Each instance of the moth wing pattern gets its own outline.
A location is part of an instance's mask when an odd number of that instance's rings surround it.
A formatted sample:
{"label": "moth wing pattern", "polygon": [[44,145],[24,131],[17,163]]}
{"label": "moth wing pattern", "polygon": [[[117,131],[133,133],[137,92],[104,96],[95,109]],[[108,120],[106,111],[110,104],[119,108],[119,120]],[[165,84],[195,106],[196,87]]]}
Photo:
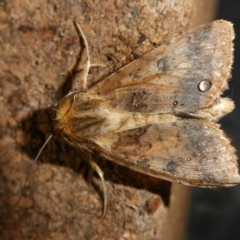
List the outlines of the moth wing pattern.
{"label": "moth wing pattern", "polygon": [[[145,174],[189,185],[203,187],[217,187],[230,186],[240,183],[240,176],[238,172],[237,159],[234,148],[230,145],[230,141],[216,123],[218,119],[233,109],[233,103],[228,99],[219,97],[226,88],[233,59],[233,41],[234,36],[232,24],[223,20],[218,20],[190,30],[175,38],[170,43],[159,47],[146,54],[100,81],[86,91],[79,91],[73,92],[62,99],[59,104],[56,126],[62,133],[65,139],[78,148],[91,153],[98,151],[101,155],[114,162]],[[103,179],[100,171],[99,176]]]}
{"label": "moth wing pattern", "polygon": [[235,153],[235,149],[230,145],[230,141],[224,136],[223,131],[217,128],[216,124],[205,120],[194,119],[182,120],[180,119],[170,123],[164,123],[152,124],[129,130],[118,133],[111,133],[97,140],[98,146],[102,147],[99,152],[103,152],[105,157],[119,164],[151,176],[188,185],[202,187],[219,187],[235,185],[240,181]]}
{"label": "moth wing pattern", "polygon": [[[232,24],[222,19],[193,29],[175,38],[168,44],[159,47],[148,53],[101,81],[90,89],[91,93],[97,92],[98,96],[109,100],[109,104],[115,111],[157,114],[156,113],[183,115],[173,121],[158,121],[141,126],[137,126],[122,131],[112,132],[95,139],[103,155],[115,162],[146,174],[172,181],[176,181],[184,184],[202,187],[217,187],[234,185],[240,182],[240,177],[238,173],[237,159],[234,148],[230,145],[230,141],[215,122],[221,117],[233,109],[233,103],[219,97],[227,87],[227,81],[230,76],[230,71],[233,59],[233,42],[234,34]],[[215,110],[210,108],[221,104],[225,103]],[[212,114],[208,115],[201,114],[208,111]],[[196,112],[196,119],[187,116],[193,116]]]}
{"label": "moth wing pattern", "polygon": [[89,90],[110,101],[112,107],[121,111],[156,113],[180,112],[184,113],[194,112],[202,108],[206,108],[212,106],[227,86],[227,80],[230,76],[230,71],[233,59],[233,45],[232,41],[234,37],[233,27],[231,23],[223,20],[218,20],[195,28],[188,31],[175,38],[169,43],[161,46],[144,55],[101,81]]}

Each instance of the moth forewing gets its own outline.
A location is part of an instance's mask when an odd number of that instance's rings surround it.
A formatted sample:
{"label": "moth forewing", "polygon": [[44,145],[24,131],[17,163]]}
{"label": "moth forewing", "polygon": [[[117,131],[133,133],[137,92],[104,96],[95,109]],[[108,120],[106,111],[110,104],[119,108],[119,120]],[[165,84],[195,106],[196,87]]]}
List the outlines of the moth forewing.
{"label": "moth forewing", "polygon": [[232,62],[233,40],[234,35],[232,24],[226,21],[220,20],[205,24],[189,31],[175,38],[168,44],[162,45],[100,81],[84,92],[79,89],[74,93],[67,96],[60,102],[57,112],[57,120],[56,125],[68,141],[82,150],[93,152],[97,151],[112,161],[140,172],[170,181],[174,181],[189,185],[203,187],[218,187],[231,186],[240,182],[235,150],[230,144],[229,140],[215,122],[234,108],[230,100],[219,98],[226,87]]}
{"label": "moth forewing", "polygon": [[233,55],[233,46],[232,41],[234,36],[233,31],[232,24],[226,21],[221,20],[203,25],[194,29],[190,30],[175,38],[168,44],[163,45],[144,55],[101,81],[88,90],[91,93],[97,93],[101,96],[109,100],[113,108],[123,111],[150,113],[156,113],[193,112],[213,105],[222,92],[226,88],[227,80],[230,76],[230,71]]}

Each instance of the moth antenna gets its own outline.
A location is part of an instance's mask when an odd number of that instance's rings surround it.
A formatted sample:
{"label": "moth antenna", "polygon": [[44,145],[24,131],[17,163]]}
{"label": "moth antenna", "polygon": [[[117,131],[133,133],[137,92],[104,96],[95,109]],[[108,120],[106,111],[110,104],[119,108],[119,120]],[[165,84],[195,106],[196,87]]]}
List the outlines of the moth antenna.
{"label": "moth antenna", "polygon": [[[18,200],[11,208],[11,210],[16,207],[19,203],[23,195],[24,190],[26,186],[28,178],[30,174],[31,170],[31,168],[30,168],[25,179],[24,184],[22,189],[21,194]],[[50,135],[41,148],[38,153],[34,160],[34,163],[36,163],[40,155],[47,144],[53,136],[54,135]]]}
{"label": "moth antenna", "polygon": [[102,217],[104,217],[106,213],[107,201],[106,184],[105,186],[104,174],[102,170],[100,168],[92,158],[90,154],[89,161],[89,162],[93,170],[97,173],[101,180],[103,189],[103,195],[104,199],[102,200],[104,200],[103,211]]}
{"label": "moth antenna", "polygon": [[[87,60],[83,70],[83,90],[86,90],[86,86],[87,78],[89,71],[89,70],[91,66],[90,60],[89,47],[87,40],[80,26],[77,22],[76,20],[75,23],[75,24],[77,28],[79,35],[83,40],[86,50]],[[75,86],[78,91],[79,87],[80,86]]]}

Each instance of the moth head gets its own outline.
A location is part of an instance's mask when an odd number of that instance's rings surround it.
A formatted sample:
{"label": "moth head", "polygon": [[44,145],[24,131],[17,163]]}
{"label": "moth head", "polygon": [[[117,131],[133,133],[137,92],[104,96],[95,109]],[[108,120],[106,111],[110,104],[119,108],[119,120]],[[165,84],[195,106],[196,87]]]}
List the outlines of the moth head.
{"label": "moth head", "polygon": [[70,95],[65,97],[60,101],[56,110],[56,121],[55,126],[56,130],[64,131],[67,128],[69,119],[72,113],[73,109],[72,104],[73,106],[74,96],[72,95]]}

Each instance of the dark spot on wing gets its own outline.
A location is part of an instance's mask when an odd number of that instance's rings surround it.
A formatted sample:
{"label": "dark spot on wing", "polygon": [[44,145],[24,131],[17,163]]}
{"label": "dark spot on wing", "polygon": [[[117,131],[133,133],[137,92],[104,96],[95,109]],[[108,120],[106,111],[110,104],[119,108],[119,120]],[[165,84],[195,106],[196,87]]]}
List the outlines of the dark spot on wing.
{"label": "dark spot on wing", "polygon": [[165,170],[169,172],[176,172],[178,165],[176,162],[172,161],[170,161],[166,166]]}
{"label": "dark spot on wing", "polygon": [[132,91],[133,96],[132,99],[132,106],[133,110],[138,111],[142,111],[140,110],[146,109],[147,105],[145,104],[145,100],[146,100],[148,95],[146,91],[143,89],[137,89]]}
{"label": "dark spot on wing", "polygon": [[164,59],[160,59],[157,63],[158,68],[159,70],[164,72],[165,71],[167,70],[168,64],[167,58],[162,58]]}

